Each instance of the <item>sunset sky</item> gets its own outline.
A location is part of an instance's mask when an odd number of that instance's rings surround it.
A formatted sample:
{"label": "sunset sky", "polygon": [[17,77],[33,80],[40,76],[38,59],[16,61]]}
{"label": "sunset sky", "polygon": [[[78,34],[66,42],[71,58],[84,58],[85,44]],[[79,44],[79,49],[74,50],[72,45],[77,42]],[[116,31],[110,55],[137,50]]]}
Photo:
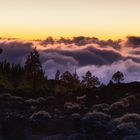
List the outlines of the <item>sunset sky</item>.
{"label": "sunset sky", "polygon": [[65,0],[0,0],[0,37],[7,37],[27,39],[43,39],[48,36],[52,36],[56,38],[62,36],[67,37],[78,36],[82,35],[83,36],[93,36],[97,37],[101,39],[106,39],[110,38],[115,39],[122,38],[129,35],[133,35],[137,36],[140,35],[140,27],[139,29],[140,21],[140,0],[69,0],[71,1]]}

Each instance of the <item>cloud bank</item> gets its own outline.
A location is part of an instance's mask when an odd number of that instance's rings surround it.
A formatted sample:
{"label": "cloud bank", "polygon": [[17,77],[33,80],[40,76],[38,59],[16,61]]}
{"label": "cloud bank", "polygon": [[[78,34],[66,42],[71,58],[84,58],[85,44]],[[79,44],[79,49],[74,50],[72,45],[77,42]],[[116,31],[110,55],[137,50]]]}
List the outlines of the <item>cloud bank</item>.
{"label": "cloud bank", "polygon": [[0,38],[0,46],[3,50],[3,52],[0,56],[0,61],[6,60],[12,63],[19,63],[23,66],[27,56],[34,46],[36,46],[40,54],[40,59],[44,70],[46,74],[49,78],[53,78],[56,71],[58,68],[61,72],[61,73],[67,70],[74,72],[75,68],[80,77],[85,74],[86,71],[90,70],[94,75],[98,76],[100,80],[104,83],[108,83],[111,78],[112,74],[118,70],[124,72],[125,76],[125,81],[127,82],[136,81],[140,80],[140,42],[140,37],[130,36],[123,40],[110,40],[104,41],[106,40],[100,40],[94,37],[92,38],[86,37],[80,36],[82,37],[75,37],[71,39],[60,38],[58,41],[50,37],[45,40],[40,40],[28,41],[16,39],[10,39]]}

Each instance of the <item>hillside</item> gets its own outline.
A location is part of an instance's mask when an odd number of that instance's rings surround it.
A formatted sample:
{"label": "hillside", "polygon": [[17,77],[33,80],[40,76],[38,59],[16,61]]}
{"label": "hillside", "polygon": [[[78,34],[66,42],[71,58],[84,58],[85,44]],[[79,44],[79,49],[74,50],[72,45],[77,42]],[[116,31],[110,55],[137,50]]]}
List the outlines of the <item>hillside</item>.
{"label": "hillside", "polygon": [[1,91],[0,96],[0,140],[65,140],[136,140],[140,139],[140,110],[139,106],[140,102],[140,82],[132,82],[134,83],[120,84],[115,84],[106,86],[102,86],[94,89],[84,90],[78,91],[69,95],[64,96],[63,94],[54,95],[49,93],[44,94],[44,96],[41,92],[31,93],[18,93],[21,91],[8,93]]}

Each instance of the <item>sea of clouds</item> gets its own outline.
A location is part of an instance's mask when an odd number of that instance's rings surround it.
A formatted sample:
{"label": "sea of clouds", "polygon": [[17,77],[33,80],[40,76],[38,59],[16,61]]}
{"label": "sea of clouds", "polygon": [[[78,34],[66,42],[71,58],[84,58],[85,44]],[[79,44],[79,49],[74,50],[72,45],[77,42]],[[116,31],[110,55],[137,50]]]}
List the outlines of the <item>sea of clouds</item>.
{"label": "sea of clouds", "polygon": [[0,61],[6,60],[12,63],[19,63],[23,66],[27,57],[30,52],[36,46],[39,52],[40,56],[40,60],[46,75],[50,78],[54,78],[56,70],[60,70],[62,74],[66,69],[73,73],[76,70],[80,78],[85,74],[85,72],[89,70],[95,75],[104,83],[108,83],[112,76],[112,74],[119,70],[123,72],[125,76],[125,82],[140,81],[140,37],[130,36],[123,40],[99,40],[98,38],[84,37],[75,37],[72,39],[68,39],[62,38],[58,40],[54,40],[54,39],[50,37],[45,40],[37,40],[29,41],[17,39],[0,38],[0,48],[4,49],[0,57]]}

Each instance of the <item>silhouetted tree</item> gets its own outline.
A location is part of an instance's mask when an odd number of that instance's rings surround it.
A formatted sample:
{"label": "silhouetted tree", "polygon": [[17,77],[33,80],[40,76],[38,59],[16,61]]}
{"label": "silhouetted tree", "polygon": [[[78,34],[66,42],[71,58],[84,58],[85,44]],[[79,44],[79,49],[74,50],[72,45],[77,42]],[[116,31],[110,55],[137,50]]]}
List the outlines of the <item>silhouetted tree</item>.
{"label": "silhouetted tree", "polygon": [[14,88],[17,88],[23,78],[24,74],[24,68],[20,66],[22,65],[18,64],[13,64],[15,63],[11,64],[10,69],[10,79],[12,84]]}
{"label": "silhouetted tree", "polygon": [[61,76],[61,81],[65,82],[66,83],[71,83],[71,82],[73,78],[72,74],[68,71],[64,72]]}
{"label": "silhouetted tree", "polygon": [[64,72],[61,76],[61,81],[65,83],[66,86],[71,88],[74,89],[78,87],[79,85],[80,87],[80,81],[78,75],[76,73],[72,74],[68,71]]}
{"label": "silhouetted tree", "polygon": [[113,80],[118,83],[119,83],[124,80],[124,74],[122,72],[118,71],[117,72],[113,74],[112,79]]}
{"label": "silhouetted tree", "polygon": [[99,81],[98,77],[97,77],[93,75],[92,74],[90,71],[87,71],[85,75],[86,76],[81,77],[84,79],[81,81],[81,84],[86,88],[93,88],[99,85],[100,85],[100,81]]}
{"label": "silhouetted tree", "polygon": [[76,90],[76,88],[80,88],[81,85],[80,84],[79,76],[78,75],[75,69],[75,73],[73,75],[73,86]]}
{"label": "silhouetted tree", "polygon": [[76,71],[76,70],[75,68],[75,73],[73,75],[74,79],[77,80],[75,79],[79,80],[79,77]]}
{"label": "silhouetted tree", "polygon": [[25,67],[23,68],[25,68],[25,72],[28,79],[29,78],[33,83],[33,87],[35,90],[37,82],[39,82],[38,80],[42,79],[44,76],[44,72],[43,72],[41,63],[39,59],[39,54],[36,48],[36,46],[31,53],[30,51],[30,54],[29,54],[25,63]]}
{"label": "silhouetted tree", "polygon": [[108,84],[108,86],[110,86],[114,84],[112,80],[110,80]]}
{"label": "silhouetted tree", "polygon": [[55,76],[55,80],[60,80],[60,72],[61,71],[57,70]]}
{"label": "silhouetted tree", "polygon": [[9,89],[13,88],[12,89],[14,88],[15,89],[20,85],[24,75],[24,70],[21,66],[20,64],[16,64],[12,63],[12,64],[5,60],[5,61],[0,62],[0,85],[4,85],[5,88],[11,88]]}

